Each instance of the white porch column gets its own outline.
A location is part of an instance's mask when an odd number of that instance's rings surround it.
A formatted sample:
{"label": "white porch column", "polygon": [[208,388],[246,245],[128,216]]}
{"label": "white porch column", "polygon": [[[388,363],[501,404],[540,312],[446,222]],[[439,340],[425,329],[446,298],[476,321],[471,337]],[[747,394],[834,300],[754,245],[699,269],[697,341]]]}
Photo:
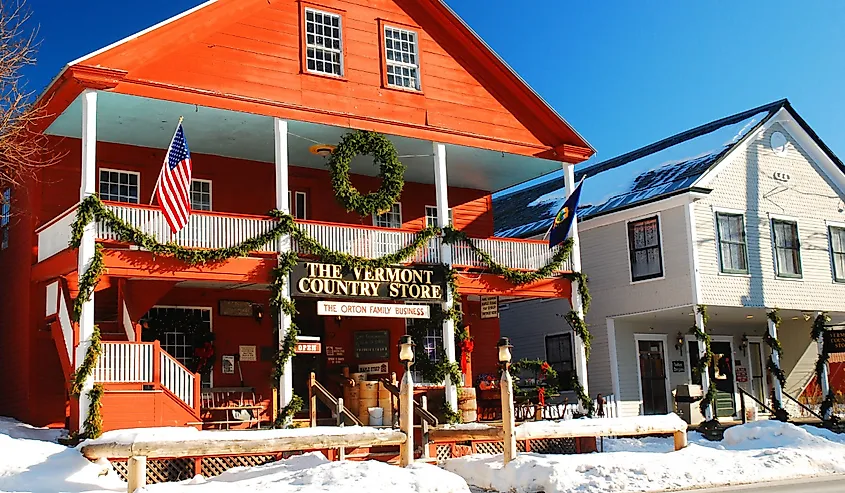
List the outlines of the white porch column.
{"label": "white porch column", "polygon": [[[585,347],[583,340],[576,335],[573,339],[574,347],[575,365],[578,379],[586,395],[591,398],[588,385],[587,364],[587,359]],[[572,272],[581,272],[582,268],[581,261],[580,242],[578,233],[577,214],[573,214],[573,219],[569,236],[574,242],[570,260]],[[583,321],[584,319],[583,301],[579,293],[577,281],[573,281],[571,286],[572,292],[570,301],[572,309]],[[564,163],[563,166],[565,185],[567,198],[572,194],[576,185],[574,175],[574,164]]]}
{"label": "white porch column", "polygon": [[[443,228],[449,225],[449,214],[448,191],[445,144],[439,143],[433,143],[437,215],[437,226]],[[456,350],[454,342],[455,324],[450,318],[444,322],[442,335],[445,354],[447,361],[451,363],[456,361]],[[458,399],[457,388],[448,376],[444,382],[446,402],[450,405],[452,410],[457,411]],[[441,262],[448,268],[452,267],[452,253],[451,246],[444,243],[441,246]],[[454,301],[451,291],[446,289],[446,298],[442,305],[444,312],[452,309]],[[414,341],[420,343],[423,341]]]}
{"label": "white porch column", "polygon": [[[82,95],[82,151],[80,201],[96,193],[96,170],[97,92],[93,90],[85,90]],[[94,292],[90,299],[83,304],[78,323],[79,341],[75,354],[74,368],[78,369],[84,359],[86,353],[91,344],[91,340],[94,330]],[[95,255],[96,241],[96,224],[92,221],[86,225],[78,251],[78,274],[80,278],[89,267]],[[88,415],[90,403],[88,393],[93,387],[93,378],[89,377],[81,387],[82,392],[79,398],[79,417],[78,428],[81,433],[83,429],[83,424]]]}
{"label": "white porch column", "polygon": [[[698,307],[694,305],[693,309],[695,313],[695,323],[697,327],[703,331],[706,331],[705,323],[703,314],[698,311]],[[709,370],[702,373],[701,377],[702,395],[707,395],[710,385]],[[715,404],[714,402],[704,410],[704,417],[705,421],[710,421],[714,419],[713,408]],[[706,347],[702,341],[698,341],[697,344],[699,355],[699,359],[706,357]]]}
{"label": "white porch column", "polygon": [[[276,209],[286,213],[290,214],[288,170],[288,144],[287,121],[275,117],[274,121],[275,151],[275,171]],[[280,409],[289,404],[293,396],[292,371],[292,361],[288,360],[285,365],[279,383],[279,403]],[[289,328],[292,321],[290,316],[284,313],[280,313],[277,321],[278,325],[278,344],[280,349],[282,348]],[[288,234],[279,239],[278,250],[279,255],[289,252],[291,248],[291,240]],[[285,280],[281,293],[284,298],[290,299],[290,278]]]}
{"label": "white porch column", "polygon": [[[829,363],[825,363],[822,369],[822,374],[819,382],[822,394],[822,398],[825,399],[830,392]],[[817,347],[818,355],[821,356],[824,350],[824,337],[822,335],[817,342]],[[828,419],[832,413],[832,408],[823,417],[824,419]],[[821,317],[824,316],[823,312],[817,312],[817,317]]]}
{"label": "white porch column", "polygon": [[[780,404],[782,409],[784,406],[782,388],[780,382],[774,374],[773,376],[774,399]],[[767,316],[768,332],[773,339],[777,339],[777,328],[775,323]],[[779,368],[781,368],[779,353],[773,349],[771,352],[771,357],[774,364]]]}

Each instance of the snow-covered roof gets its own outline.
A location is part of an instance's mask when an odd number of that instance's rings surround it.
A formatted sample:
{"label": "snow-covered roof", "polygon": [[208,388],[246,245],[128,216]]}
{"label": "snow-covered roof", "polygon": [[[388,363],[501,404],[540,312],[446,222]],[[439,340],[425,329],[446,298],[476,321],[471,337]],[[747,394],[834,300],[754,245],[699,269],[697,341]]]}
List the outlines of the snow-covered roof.
{"label": "snow-covered roof", "polygon": [[[695,128],[609,160],[588,166],[576,171],[576,181],[585,176],[578,213],[579,219],[584,220],[658,200],[688,191],[698,179],[711,169],[740,142],[782,108],[790,110],[803,127],[834,159],[842,168],[841,163],[794,112],[788,101],[784,99],[718,120]],[[549,180],[536,180],[529,186],[517,186],[514,192],[506,190],[493,197],[496,235],[506,237],[528,237],[541,234],[551,226],[554,216],[565,201],[566,194],[561,174],[549,174]]]}

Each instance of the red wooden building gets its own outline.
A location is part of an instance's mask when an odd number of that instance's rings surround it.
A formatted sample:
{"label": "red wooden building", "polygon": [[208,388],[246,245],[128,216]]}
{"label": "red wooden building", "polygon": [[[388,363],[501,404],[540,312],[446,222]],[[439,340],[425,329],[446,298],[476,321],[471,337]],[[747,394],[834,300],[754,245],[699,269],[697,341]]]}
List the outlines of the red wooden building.
{"label": "red wooden building", "polygon": [[[105,429],[200,423],[200,387],[252,387],[270,410],[272,356],[285,334],[285,316],[277,340],[268,310],[268,285],[280,251],[300,246],[283,241],[225,262],[194,266],[126,244],[102,222],[88,225],[78,250],[67,247],[80,202],[94,193],[125,222],[165,241],[193,248],[217,248],[236,244],[274,226],[269,210],[289,211],[326,248],[372,258],[396,251],[427,225],[451,222],[507,267],[531,270],[546,265],[552,256],[544,242],[494,238],[491,193],[563,167],[571,178],[573,166],[594,153],[588,144],[440,0],[214,0],[68,64],[42,95],[50,116],[40,123],[61,159],[24,188],[10,190],[12,219],[1,224],[4,241],[0,261],[4,278],[0,309],[0,412],[34,424],[80,427],[90,405],[85,392],[79,401],[69,398],[69,379],[84,357],[96,324],[102,335],[102,355],[85,388],[103,384],[102,411]],[[285,406],[313,369],[325,380],[346,365],[355,373],[359,365],[373,362],[366,349],[401,374],[395,348],[406,329],[406,319],[317,315],[317,301],[340,298],[296,298],[303,341],[320,341],[319,354],[295,356],[281,379],[279,405]],[[371,217],[346,212],[336,200],[320,144],[336,145],[345,133],[365,129],[389,136],[406,168],[402,198],[390,212]],[[474,373],[495,373],[498,318],[481,318],[480,297],[571,297],[571,281],[559,276],[517,287],[490,273],[476,253],[435,239],[422,249],[411,266],[449,264],[459,269],[459,292],[464,321],[474,339],[472,366]],[[149,203],[167,148],[180,116],[193,157],[192,214],[187,228],[171,238],[160,211]],[[146,331],[160,318],[190,319],[193,329],[214,333],[214,365],[208,375],[187,371],[197,351],[190,334],[170,326],[150,341]],[[91,300],[83,304],[78,324],[70,319],[80,277],[94,257],[95,244],[104,247],[105,271]],[[378,169],[367,157],[351,161],[352,183],[363,192],[379,188]],[[443,344],[447,360],[456,359],[450,321],[419,344]],[[446,397],[454,403],[455,391],[447,381]],[[451,298],[437,303],[448,308]]]}

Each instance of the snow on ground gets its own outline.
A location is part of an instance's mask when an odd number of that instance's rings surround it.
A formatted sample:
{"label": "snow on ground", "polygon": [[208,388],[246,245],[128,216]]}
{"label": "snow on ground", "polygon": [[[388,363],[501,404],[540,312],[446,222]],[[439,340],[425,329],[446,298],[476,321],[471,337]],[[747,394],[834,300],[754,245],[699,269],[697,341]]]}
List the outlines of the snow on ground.
{"label": "snow on ground", "polygon": [[674,453],[672,438],[604,439],[605,454],[557,455],[521,454],[504,468],[501,456],[475,455],[446,461],[445,468],[465,478],[471,486],[497,491],[520,493],[577,493],[637,491],[655,491],[756,482],[841,473],[845,473],[845,437],[831,436],[828,431],[799,427],[774,421],[761,421],[728,429],[722,442],[709,442],[697,433],[690,433],[690,446]]}

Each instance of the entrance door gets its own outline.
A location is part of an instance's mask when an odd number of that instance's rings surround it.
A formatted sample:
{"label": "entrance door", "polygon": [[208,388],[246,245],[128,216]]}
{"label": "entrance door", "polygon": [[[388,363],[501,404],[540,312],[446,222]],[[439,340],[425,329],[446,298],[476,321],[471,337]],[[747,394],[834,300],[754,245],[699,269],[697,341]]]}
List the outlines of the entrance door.
{"label": "entrance door", "polygon": [[[315,373],[318,381],[327,386],[326,376],[324,372],[324,359],[323,354],[298,354],[293,357],[292,366],[292,377],[294,393],[303,398],[304,402],[303,412],[307,412],[310,405],[308,388],[308,384],[311,372]],[[302,335],[319,337],[324,345],[325,341],[325,330],[323,318],[317,315],[316,300],[296,299],[298,315],[294,319]],[[328,409],[320,401],[318,405],[321,411]],[[336,392],[331,387],[329,391]]]}
{"label": "entrance door", "polygon": [[752,387],[754,395],[761,403],[766,403],[768,393],[766,388],[765,371],[763,360],[762,346],[761,342],[749,342],[748,348],[748,352],[750,360],[750,364]]}
{"label": "entrance door", "polygon": [[643,406],[643,414],[649,415],[654,414],[668,414],[668,406],[666,388],[666,379],[664,349],[664,341],[654,340],[638,340],[639,365]]}
{"label": "entrance door", "polygon": [[713,360],[709,370],[711,382],[716,387],[715,407],[716,405],[716,417],[732,417],[736,414],[735,397],[734,364],[732,354],[731,342],[714,341],[710,343],[713,354]]}

